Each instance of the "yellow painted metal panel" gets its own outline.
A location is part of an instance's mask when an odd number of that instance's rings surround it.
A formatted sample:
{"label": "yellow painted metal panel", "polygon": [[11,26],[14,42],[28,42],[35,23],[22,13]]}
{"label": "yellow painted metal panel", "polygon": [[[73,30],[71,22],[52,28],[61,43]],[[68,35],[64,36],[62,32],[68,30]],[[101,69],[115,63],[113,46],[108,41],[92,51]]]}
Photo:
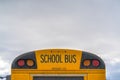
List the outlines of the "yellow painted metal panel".
{"label": "yellow painted metal panel", "polygon": [[15,69],[17,70],[12,70],[12,74],[19,74],[17,73],[22,74],[56,74],[54,73],[59,74],[105,74],[105,70],[104,69],[98,70],[94,69],[96,70],[73,70],[69,71],[63,70],[60,71],[54,70],[53,71],[49,70],[51,71],[47,70],[49,71],[45,70],[40,71],[42,70],[21,70]]}
{"label": "yellow painted metal panel", "polygon": [[29,80],[33,80],[33,76],[30,75],[29,78]]}
{"label": "yellow painted metal panel", "polygon": [[88,74],[88,80],[107,80],[105,78],[105,74]]}
{"label": "yellow painted metal panel", "polygon": [[85,75],[84,78],[84,80],[88,80],[88,75]]}
{"label": "yellow painted metal panel", "polygon": [[80,63],[81,59],[82,51],[72,50],[64,50],[60,49],[62,50],[58,49],[59,50],[55,49],[53,50],[45,50],[41,51],[40,49],[40,51],[36,51],[36,57],[37,61],[38,65],[37,63],[38,70],[79,70],[80,68]]}
{"label": "yellow painted metal panel", "polygon": [[29,74],[12,74],[11,79],[12,80],[29,80]]}

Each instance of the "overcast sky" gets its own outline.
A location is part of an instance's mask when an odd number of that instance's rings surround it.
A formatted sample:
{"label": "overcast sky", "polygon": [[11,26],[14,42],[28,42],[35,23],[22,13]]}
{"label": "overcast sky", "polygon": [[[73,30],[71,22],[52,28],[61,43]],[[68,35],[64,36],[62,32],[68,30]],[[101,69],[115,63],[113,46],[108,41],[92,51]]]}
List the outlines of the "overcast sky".
{"label": "overcast sky", "polygon": [[94,53],[100,56],[105,61],[107,70],[107,78],[111,80],[119,80],[120,78],[120,55],[119,57],[120,49],[120,1],[118,0],[10,0],[0,0],[0,65],[0,75],[5,75],[10,74],[10,68],[11,63],[15,57],[23,53],[31,51],[40,49],[53,48],[63,48],[78,49]]}

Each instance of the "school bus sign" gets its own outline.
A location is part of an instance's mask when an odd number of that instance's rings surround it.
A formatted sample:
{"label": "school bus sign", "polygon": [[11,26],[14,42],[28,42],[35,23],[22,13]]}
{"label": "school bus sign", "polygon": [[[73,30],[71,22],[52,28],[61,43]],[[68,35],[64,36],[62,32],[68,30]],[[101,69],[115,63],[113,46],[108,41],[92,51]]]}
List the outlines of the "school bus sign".
{"label": "school bus sign", "polygon": [[[61,70],[79,70],[80,66],[80,61],[82,52],[76,51],[77,52],[67,51],[55,51],[55,50],[51,52],[46,52],[42,51],[44,52],[38,51],[36,52],[36,56],[38,59],[38,64],[39,62],[38,66],[39,70],[52,70],[56,69]],[[43,67],[40,67],[41,66]]]}

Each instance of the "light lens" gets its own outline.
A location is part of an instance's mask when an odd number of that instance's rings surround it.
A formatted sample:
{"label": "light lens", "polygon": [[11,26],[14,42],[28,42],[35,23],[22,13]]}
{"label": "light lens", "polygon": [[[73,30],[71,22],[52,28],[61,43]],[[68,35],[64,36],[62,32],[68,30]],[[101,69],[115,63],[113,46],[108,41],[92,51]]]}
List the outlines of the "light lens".
{"label": "light lens", "polygon": [[99,60],[93,60],[92,63],[93,66],[98,67],[100,63]]}
{"label": "light lens", "polygon": [[31,67],[32,66],[34,65],[34,61],[32,60],[27,60],[27,65]]}
{"label": "light lens", "polygon": [[23,60],[18,60],[17,64],[18,63],[19,64],[17,65],[21,67],[25,65],[25,61]]}
{"label": "light lens", "polygon": [[83,65],[87,67],[88,66],[90,66],[90,60],[84,60]]}

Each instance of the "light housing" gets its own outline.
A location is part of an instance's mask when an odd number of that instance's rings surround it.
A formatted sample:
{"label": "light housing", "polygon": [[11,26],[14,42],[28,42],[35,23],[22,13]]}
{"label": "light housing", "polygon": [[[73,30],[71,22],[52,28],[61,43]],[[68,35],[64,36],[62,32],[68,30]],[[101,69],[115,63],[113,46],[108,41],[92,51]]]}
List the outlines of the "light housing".
{"label": "light housing", "polygon": [[[83,51],[82,54],[81,62],[80,67],[80,69],[105,69],[105,64],[103,60],[98,56],[97,55],[92,53],[86,52]],[[89,66],[85,66],[84,63],[85,60],[90,60],[90,65]]]}
{"label": "light housing", "polygon": [[[15,58],[14,61],[12,62],[12,66],[11,65],[12,69],[37,69],[37,64],[36,64],[36,56],[35,56],[35,52],[34,51],[32,52],[25,53],[18,56],[18,57]],[[33,60],[34,61],[34,65],[33,66],[31,66],[32,64],[29,66],[27,65],[27,60]],[[20,60],[22,60],[21,62]],[[20,61],[20,62],[19,61]]]}

